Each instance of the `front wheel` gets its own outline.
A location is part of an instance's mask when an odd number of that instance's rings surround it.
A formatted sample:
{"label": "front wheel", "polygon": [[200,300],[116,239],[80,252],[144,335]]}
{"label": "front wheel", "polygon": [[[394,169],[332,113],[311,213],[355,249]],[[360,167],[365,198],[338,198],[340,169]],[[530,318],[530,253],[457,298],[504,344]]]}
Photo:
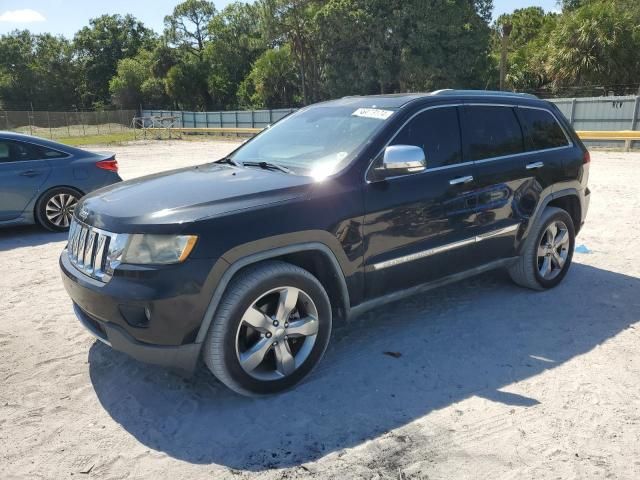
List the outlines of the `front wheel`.
{"label": "front wheel", "polygon": [[575,230],[571,216],[564,210],[554,207],[547,207],[531,230],[523,248],[522,255],[514,265],[510,267],[509,272],[514,282],[522,286],[538,290],[544,290],[554,287],[560,283],[566,274],[571,264],[575,241]]}
{"label": "front wheel", "polygon": [[248,268],[239,274],[230,284],[218,308],[203,348],[204,361],[213,374],[228,387],[241,394],[252,396],[276,393],[291,387],[303,379],[321,360],[329,341],[332,322],[330,301],[321,283],[307,271],[296,266],[281,261],[269,261]]}

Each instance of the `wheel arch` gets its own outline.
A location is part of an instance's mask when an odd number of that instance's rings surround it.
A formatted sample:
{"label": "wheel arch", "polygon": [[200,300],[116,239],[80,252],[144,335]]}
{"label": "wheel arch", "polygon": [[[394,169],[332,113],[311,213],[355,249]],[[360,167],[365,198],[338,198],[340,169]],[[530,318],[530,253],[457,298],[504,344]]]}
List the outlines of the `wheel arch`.
{"label": "wheel arch", "polygon": [[566,211],[571,217],[574,223],[574,228],[577,235],[581,227],[582,217],[582,207],[578,190],[574,188],[568,188],[550,193],[541,200],[533,214],[529,219],[521,241],[519,250],[521,249],[532,228],[545,210],[549,206],[560,208]]}
{"label": "wheel arch", "polygon": [[72,190],[73,190],[79,194],[79,199],[83,197],[86,194],[82,190],[74,186],[70,185],[56,185],[54,186],[48,187],[44,190],[40,192],[36,195],[34,197],[33,207],[32,207],[34,215],[38,214],[37,213],[37,208],[40,201],[45,195],[54,190],[62,188],[66,188]]}
{"label": "wheel arch", "polygon": [[319,242],[305,242],[276,248],[251,254],[243,257],[228,265],[214,291],[194,343],[200,344],[204,341],[222,298],[228,286],[235,276],[246,268],[268,260],[280,260],[297,266],[306,270],[317,278],[326,290],[329,297],[334,315],[345,318],[349,315],[350,305],[349,292],[347,286],[344,273],[336,256],[328,246]]}
{"label": "wheel arch", "polygon": [[582,209],[577,192],[573,192],[569,191],[561,195],[555,196],[545,205],[545,208],[550,206],[559,208],[566,211],[572,218],[576,235],[579,231],[581,227],[582,213]]}

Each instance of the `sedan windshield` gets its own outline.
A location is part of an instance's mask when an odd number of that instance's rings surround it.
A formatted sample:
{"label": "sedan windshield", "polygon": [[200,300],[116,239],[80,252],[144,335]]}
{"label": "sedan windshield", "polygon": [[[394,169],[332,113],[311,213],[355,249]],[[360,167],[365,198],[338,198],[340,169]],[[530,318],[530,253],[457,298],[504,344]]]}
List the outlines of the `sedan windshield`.
{"label": "sedan windshield", "polygon": [[349,106],[327,106],[319,105],[300,110],[272,126],[236,151],[231,157],[233,161],[240,163],[258,163],[262,162],[282,166],[301,174],[323,177],[339,171],[353,159],[360,149],[394,112],[390,109],[360,108]]}

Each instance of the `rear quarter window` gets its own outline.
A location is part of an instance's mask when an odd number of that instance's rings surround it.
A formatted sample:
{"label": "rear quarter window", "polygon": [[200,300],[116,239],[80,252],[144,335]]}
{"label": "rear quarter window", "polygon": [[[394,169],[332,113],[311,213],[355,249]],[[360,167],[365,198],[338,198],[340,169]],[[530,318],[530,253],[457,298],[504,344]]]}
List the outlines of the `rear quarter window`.
{"label": "rear quarter window", "polygon": [[47,147],[42,146],[32,145],[34,151],[34,155],[41,159],[49,159],[64,158],[70,156],[63,152]]}
{"label": "rear quarter window", "polygon": [[520,107],[519,112],[526,134],[525,142],[527,151],[541,150],[566,146],[569,144],[568,140],[563,130],[554,116],[549,111],[545,110]]}

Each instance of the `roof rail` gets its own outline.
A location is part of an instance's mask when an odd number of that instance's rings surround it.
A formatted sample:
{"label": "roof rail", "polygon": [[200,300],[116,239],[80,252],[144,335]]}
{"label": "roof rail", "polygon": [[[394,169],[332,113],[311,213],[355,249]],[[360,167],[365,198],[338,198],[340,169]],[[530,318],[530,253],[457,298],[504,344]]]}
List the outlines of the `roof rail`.
{"label": "roof rail", "polygon": [[535,95],[526,93],[520,93],[505,91],[477,90],[463,90],[447,89],[438,90],[430,93],[432,95],[457,95],[490,96],[500,96],[535,98],[535,99],[539,98]]}

